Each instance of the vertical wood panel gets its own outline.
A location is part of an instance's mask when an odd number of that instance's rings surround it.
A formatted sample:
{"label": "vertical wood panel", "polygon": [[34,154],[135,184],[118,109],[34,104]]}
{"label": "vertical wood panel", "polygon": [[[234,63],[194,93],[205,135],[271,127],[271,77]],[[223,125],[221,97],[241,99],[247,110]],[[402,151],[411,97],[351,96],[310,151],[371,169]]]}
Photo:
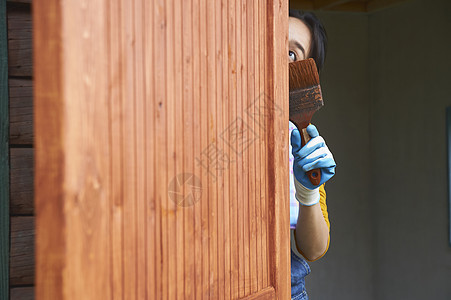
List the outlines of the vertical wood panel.
{"label": "vertical wood panel", "polygon": [[166,47],[165,33],[166,31],[165,8],[165,1],[155,1],[155,25],[154,23],[155,33],[154,42],[155,46],[154,51],[155,63],[154,74],[149,70],[151,76],[155,76],[155,99],[158,106],[155,125],[156,139],[154,144],[156,156],[156,167],[155,171],[156,183],[156,206],[157,220],[156,235],[155,242],[157,246],[157,272],[157,299],[168,299],[168,286],[169,282],[167,248],[167,214],[167,196],[165,192],[167,187],[168,167],[168,154],[166,122],[167,106],[167,100],[165,91],[166,81],[166,51],[161,51],[161,46]]}
{"label": "vertical wood panel", "polygon": [[123,148],[121,144],[123,136],[121,128],[123,120],[121,109],[122,105],[122,61],[121,34],[120,30],[122,23],[120,5],[120,1],[110,1],[107,28],[109,35],[109,58],[110,64],[108,64],[109,72],[109,96],[110,100],[109,109],[109,134],[111,137],[110,146],[111,150],[110,163],[111,179],[110,177],[112,198],[110,200],[110,210],[111,228],[110,233],[111,249],[109,257],[112,267],[112,271],[110,275],[111,285],[111,294],[114,299],[123,298],[124,293],[123,286],[124,269],[123,254],[123,239],[124,235],[123,224],[123,187],[122,183],[123,177],[123,167],[122,156]]}
{"label": "vertical wood panel", "polygon": [[[63,286],[64,295],[73,299],[110,297],[110,282],[102,278],[108,278],[111,270],[107,254],[110,250],[110,240],[108,234],[110,230],[109,210],[110,186],[109,158],[110,154],[108,130],[109,126],[108,103],[107,93],[108,89],[108,81],[105,75],[108,63],[106,59],[107,47],[107,39],[104,29],[107,14],[105,2],[67,2],[62,12],[63,27],[70,34],[63,37],[64,69],[63,95],[58,101],[64,100],[64,110],[59,117],[65,120],[62,135],[64,158],[60,163],[64,166],[63,199],[66,218],[66,236],[70,237],[70,243],[65,252],[66,271]],[[85,98],[89,101],[80,101]],[[45,145],[39,145],[45,149]],[[95,43],[96,47],[91,46]]]}
{"label": "vertical wood panel", "polygon": [[[34,48],[34,66],[36,74],[34,93],[35,121],[36,172],[35,181],[36,236],[36,298],[41,299],[63,299],[63,288],[64,278],[61,276],[65,267],[64,263],[66,243],[65,229],[66,224],[63,206],[64,201],[54,201],[54,199],[62,199],[64,192],[61,183],[64,169],[62,163],[64,155],[62,144],[63,120],[63,104],[58,100],[63,98],[62,85],[63,78],[62,61],[62,47],[60,38],[61,22],[62,17],[60,3],[56,1],[38,1],[33,12],[33,27],[35,31]],[[52,186],[45,190],[44,186]],[[45,26],[49,23],[53,26]],[[46,121],[50,121],[49,125]]]}
{"label": "vertical wood panel", "polygon": [[241,20],[241,55],[242,63],[241,67],[242,73],[242,86],[240,118],[242,123],[240,128],[239,143],[240,155],[242,159],[242,180],[243,192],[241,201],[243,205],[242,224],[243,242],[244,250],[243,254],[244,272],[244,296],[248,296],[250,293],[250,284],[251,278],[249,266],[249,243],[250,245],[248,223],[249,225],[249,203],[251,200],[249,197],[248,177],[249,173],[248,154],[249,154],[248,139],[250,138],[249,125],[244,114],[247,106],[248,98],[248,54],[249,50],[248,46],[247,21],[248,17],[247,4],[248,1],[242,1]]}
{"label": "vertical wood panel", "polygon": [[223,159],[222,155],[223,149],[221,146],[220,138],[220,134],[223,129],[222,122],[222,102],[224,101],[222,93],[223,89],[223,70],[222,66],[223,58],[222,41],[224,38],[222,35],[222,1],[214,1],[215,5],[214,9],[215,23],[215,63],[215,70],[216,88],[215,92],[216,104],[216,110],[215,117],[216,121],[215,146],[216,150],[215,167],[217,176],[216,181],[217,196],[216,207],[214,213],[215,223],[216,221],[217,234],[215,242],[215,246],[217,254],[217,278],[216,282],[218,299],[224,299],[224,276],[224,230],[223,223],[224,213],[223,209],[224,197],[223,193],[224,189]]}
{"label": "vertical wood panel", "polygon": [[255,12],[254,1],[248,1],[248,16],[247,20],[248,32],[248,49],[247,53],[248,59],[248,97],[247,104],[245,108],[244,117],[248,120],[248,124],[252,132],[250,135],[252,141],[249,146],[248,153],[248,159],[249,170],[248,177],[249,199],[249,216],[248,220],[249,226],[249,240],[250,244],[249,249],[249,254],[250,284],[250,294],[257,292],[257,284],[256,247],[255,223],[256,221],[255,211],[256,205],[255,189],[256,185],[255,176],[255,161],[256,131],[252,117],[248,112],[253,111],[253,107],[255,98],[254,88],[255,82],[254,64],[255,66],[256,49],[254,46],[254,37],[255,39],[254,26]]}
{"label": "vertical wood panel", "polygon": [[[201,1],[199,6],[200,38],[200,102],[201,112],[200,114],[201,122],[200,126],[201,130],[201,153],[204,153],[209,141],[208,138],[208,130],[209,126],[208,117],[208,106],[207,83],[208,74],[207,63],[207,1]],[[204,195],[201,200],[201,239],[202,243],[201,250],[202,270],[200,295],[201,299],[207,299],[210,297],[209,274],[210,265],[209,264],[209,242],[208,238],[209,228],[209,198],[211,186],[209,184],[209,163],[208,158],[206,163],[202,164],[201,177],[201,182],[206,183],[206,187],[203,191]]]}
{"label": "vertical wood panel", "polygon": [[[231,299],[231,256],[230,258],[231,252],[230,210],[229,211],[231,201],[230,192],[230,183],[229,179],[231,154],[230,149],[225,142],[223,138],[220,138],[221,146],[224,150],[224,154],[226,162],[224,166],[225,170],[223,173],[223,201],[221,201],[223,214],[223,232],[224,266],[224,299]],[[221,31],[222,37],[221,42],[222,50],[222,89],[221,110],[222,116],[221,133],[225,131],[228,125],[229,112],[228,107],[228,103],[230,102],[229,79],[229,73],[230,71],[228,63],[230,59],[229,44],[230,44],[228,32],[229,20],[229,0],[221,0],[221,14],[222,26]]]}
{"label": "vertical wood panel", "polygon": [[124,79],[122,82],[122,95],[123,99],[122,104],[123,121],[122,126],[123,138],[121,143],[123,159],[123,171],[124,175],[123,180],[124,191],[123,198],[123,210],[124,216],[123,222],[124,238],[123,243],[124,250],[123,254],[124,268],[124,294],[126,299],[136,299],[136,274],[137,270],[136,249],[137,230],[136,225],[136,170],[138,167],[136,164],[136,144],[135,109],[137,101],[135,93],[134,61],[135,57],[135,32],[133,27],[135,1],[121,0],[121,16],[123,23],[121,28],[122,48],[122,52],[125,55],[122,61],[122,72]]}
{"label": "vertical wood panel", "polygon": [[[261,178],[261,165],[260,161],[261,159],[260,150],[262,146],[261,142],[262,134],[261,129],[260,116],[258,113],[260,96],[261,94],[261,71],[260,67],[262,50],[256,52],[255,69],[255,98],[253,101],[254,104],[250,112],[253,116],[256,132],[259,138],[256,140],[255,157],[255,177],[256,187],[255,185],[256,199],[255,217],[256,227],[256,241],[255,250],[256,256],[257,286],[257,290],[262,289],[263,285],[262,276],[263,266],[261,240],[262,240],[261,231],[262,222],[261,219],[261,187],[262,183]],[[254,49],[262,49],[260,47],[261,33],[263,29],[260,25],[261,23],[261,11],[259,6],[262,1],[254,1],[254,9],[255,13],[254,18],[254,26],[255,30],[254,39]]]}
{"label": "vertical wood panel", "polygon": [[[175,99],[175,59],[174,38],[175,40],[174,21],[175,17],[174,12],[174,4],[175,0],[165,0],[165,17],[166,37],[164,51],[166,51],[166,76],[165,80],[167,111],[166,112],[166,132],[167,151],[168,155],[167,159],[167,183],[163,191],[167,191],[168,185],[176,176],[176,159],[179,152],[176,148],[176,140],[175,114],[176,110]],[[163,261],[168,265],[168,295],[169,299],[174,299],[178,288],[183,287],[183,282],[179,282],[177,285],[171,284],[177,277],[176,236],[176,230],[177,212],[175,203],[169,199],[167,192],[164,199],[166,207],[163,215],[166,222],[166,229],[162,231],[167,243],[166,254],[167,260]]]}
{"label": "vertical wood panel", "polygon": [[134,10],[134,17],[135,21],[134,28],[136,35],[135,39],[136,49],[135,61],[133,63],[135,67],[135,90],[136,104],[135,108],[136,120],[136,128],[135,133],[136,137],[136,164],[137,168],[136,179],[137,196],[136,213],[137,239],[136,243],[137,253],[136,257],[137,269],[137,289],[136,294],[137,299],[147,299],[146,287],[147,283],[147,271],[146,264],[147,260],[146,239],[146,232],[147,228],[146,223],[147,182],[146,181],[147,172],[146,157],[147,150],[146,145],[146,126],[145,121],[148,117],[147,114],[145,92],[145,87],[144,68],[146,60],[144,49],[145,38],[144,21],[145,13],[143,0],[136,0]]}
{"label": "vertical wood panel", "polygon": [[187,49],[191,46],[190,37],[192,32],[190,24],[190,20],[191,14],[189,1],[175,1],[174,8],[174,57],[175,75],[174,79],[175,85],[175,136],[175,142],[177,154],[174,157],[176,168],[176,173],[181,179],[181,203],[176,206],[177,211],[176,230],[176,249],[177,275],[176,279],[177,285],[177,299],[184,299],[186,286],[185,281],[190,279],[185,277],[188,275],[185,271],[185,264],[192,259],[184,256],[184,249],[190,249],[191,245],[185,246],[184,237],[189,235],[188,229],[191,222],[185,223],[186,211],[184,202],[190,189],[184,184],[188,178],[185,174],[185,170],[191,170],[191,168],[185,168],[185,154],[190,155],[189,149],[192,149],[192,145],[186,145],[186,139],[190,138],[190,126],[187,120],[191,115],[187,110],[192,100],[185,91],[191,90],[190,81],[191,77],[189,73],[189,62],[190,58]]}
{"label": "vertical wood panel", "polygon": [[[42,191],[36,201],[41,205],[39,218],[44,226],[38,230],[44,237],[37,243],[39,256],[56,247],[57,265],[37,274],[41,284],[49,274],[59,274],[63,288],[56,287],[55,281],[36,289],[38,297],[81,298],[174,299],[231,299],[268,297],[274,293],[281,299],[289,295],[288,268],[289,237],[282,229],[289,216],[288,205],[283,200],[288,181],[286,151],[287,92],[286,55],[286,35],[276,34],[287,30],[287,4],[273,1],[205,0],[171,1],[116,0],[91,3],[72,2],[66,7],[58,7],[55,0],[54,13],[64,12],[64,25],[50,35],[61,48],[53,60],[48,56],[46,61],[62,74],[50,89],[49,100],[42,96],[48,91],[41,76],[39,103],[55,103],[57,110],[50,114],[41,105],[39,117],[41,148],[46,140],[44,117],[54,116],[61,131],[54,129],[53,143],[60,165],[41,150],[37,182],[52,182],[58,192]],[[58,232],[64,239],[61,245],[46,235],[50,227],[46,220],[51,212],[60,214]],[[46,212],[43,198],[48,195],[53,199],[63,199],[63,203]],[[59,178],[42,175],[47,170],[42,162],[49,162]],[[203,188],[186,182],[189,173],[200,179]],[[38,64],[37,74],[47,69]],[[285,114],[275,115],[279,106]],[[39,32],[40,41],[47,36]],[[63,274],[61,265],[69,271]],[[49,268],[50,261],[42,263]],[[198,200],[195,193],[202,193]],[[42,23],[41,30],[48,28]]]}
{"label": "vertical wood panel", "polygon": [[[288,225],[289,221],[288,180],[288,131],[286,117],[288,113],[288,91],[287,86],[288,78],[287,61],[288,37],[286,31],[287,26],[288,2],[269,2],[267,14],[272,17],[268,21],[271,28],[268,32],[267,55],[268,69],[266,82],[268,86],[267,90],[270,101],[269,108],[272,112],[268,114],[268,143],[266,156],[268,164],[267,175],[272,180],[268,180],[268,189],[269,201],[267,207],[269,214],[268,224],[270,229],[268,236],[269,240],[270,266],[269,272],[271,285],[275,287],[278,296],[284,299],[289,297],[290,292],[286,285],[290,278],[289,246],[286,242],[290,238]],[[278,115],[277,111],[282,111]]]}
{"label": "vertical wood panel", "polygon": [[[203,171],[201,162],[199,163],[202,144],[202,136],[201,125],[202,109],[201,86],[202,79],[201,59],[202,59],[200,43],[201,39],[200,35],[201,33],[200,28],[202,28],[200,18],[200,5],[199,0],[193,0],[192,16],[193,24],[193,110],[193,139],[194,145],[193,149],[195,157],[194,168],[193,166],[194,173],[197,177],[203,179],[202,173]],[[193,284],[195,299],[202,299],[203,279],[203,227],[203,216],[202,212],[206,188],[205,184],[202,184],[200,201],[197,201],[193,207],[194,211],[194,256],[195,276]]]}
{"label": "vertical wood panel", "polygon": [[[230,253],[231,263],[231,295],[232,299],[237,299],[239,296],[239,261],[238,220],[238,183],[237,179],[238,169],[238,164],[235,150],[237,145],[235,141],[227,140],[227,134],[226,139],[229,144],[230,154],[232,162],[231,163],[229,180],[230,186],[230,218],[229,216],[231,249]],[[229,44],[228,49],[229,69],[230,73],[228,86],[229,94],[229,103],[228,107],[229,113],[227,126],[231,126],[235,120],[237,103],[237,87],[238,83],[237,76],[237,21],[236,10],[238,4],[239,6],[238,0],[229,0],[229,24],[228,28]]]}
{"label": "vertical wood panel", "polygon": [[[267,286],[270,284],[269,273],[269,263],[270,259],[269,246],[268,208],[268,200],[269,196],[267,186],[268,180],[270,180],[269,176],[267,176],[267,161],[266,157],[267,153],[268,137],[268,120],[267,115],[268,113],[266,101],[267,90],[268,70],[269,69],[267,52],[268,46],[268,26],[263,26],[262,49],[263,47],[263,62],[264,78],[262,86],[264,94],[263,98],[260,101],[260,107],[263,111],[263,116],[262,120],[263,128],[263,136],[262,159],[261,166],[263,167],[262,172],[263,176],[262,181],[264,183],[262,191],[264,196],[262,197],[263,203],[262,217],[263,225],[262,224],[263,232],[263,242],[262,249],[264,249],[264,257],[263,266],[265,267],[263,275],[264,277],[264,281],[263,286]],[[262,24],[267,25],[267,10],[272,0],[264,0],[262,8]]]}
{"label": "vertical wood panel", "polygon": [[[242,156],[239,154],[241,149],[239,139],[232,141],[235,145],[235,152],[237,164],[237,177],[236,175],[238,193],[237,197],[238,229],[237,237],[238,249],[238,257],[239,275],[238,280],[239,294],[240,298],[245,296],[245,268],[244,247],[245,243],[244,238],[244,226],[243,222],[244,216],[243,187],[242,182],[243,184],[243,165]],[[242,100],[242,72],[243,68],[242,63],[242,0],[237,0],[236,5],[236,35],[237,33],[236,42],[237,60],[236,64],[237,70],[237,84],[236,91],[237,89],[236,104],[236,114],[234,118],[241,114]],[[241,128],[237,127],[237,131],[241,130]],[[241,126],[239,124],[235,126]]]}
{"label": "vertical wood panel", "polygon": [[[155,49],[155,25],[154,21],[155,15],[155,7],[153,2],[143,1],[144,5],[144,27],[145,61],[144,65],[145,89],[145,108],[147,117],[145,120],[146,128],[145,132],[146,162],[146,180],[147,194],[146,201],[147,205],[146,214],[146,243],[147,263],[145,264],[147,276],[147,280],[146,284],[147,290],[147,299],[159,299],[160,295],[158,294],[161,290],[161,277],[157,272],[160,266],[159,255],[159,246],[157,238],[160,229],[159,222],[159,215],[157,207],[157,193],[156,178],[157,168],[156,157],[157,153],[156,148],[156,114],[158,113],[159,105],[155,96]],[[155,99],[154,101],[148,99]]]}
{"label": "vertical wood panel", "polygon": [[[216,88],[217,90],[215,69],[216,65],[215,60],[216,51],[215,50],[215,28],[216,24],[215,15],[215,1],[207,1],[206,5],[207,21],[207,97],[207,120],[208,136],[207,149],[214,149],[216,138]],[[209,152],[208,163],[208,171],[209,169],[208,182],[209,189],[208,196],[208,224],[209,228],[208,233],[209,263],[208,277],[209,287],[209,295],[210,299],[218,299],[217,284],[217,260],[217,218],[216,214],[217,194],[217,172],[215,164],[215,160],[211,158]]]}
{"label": "vertical wood panel", "polygon": [[5,299],[9,298],[9,274],[8,270],[9,250],[9,162],[9,143],[8,141],[9,137],[8,96],[8,63],[7,40],[6,4],[6,1],[0,2],[0,184],[1,188],[0,195],[0,279],[0,298]]}

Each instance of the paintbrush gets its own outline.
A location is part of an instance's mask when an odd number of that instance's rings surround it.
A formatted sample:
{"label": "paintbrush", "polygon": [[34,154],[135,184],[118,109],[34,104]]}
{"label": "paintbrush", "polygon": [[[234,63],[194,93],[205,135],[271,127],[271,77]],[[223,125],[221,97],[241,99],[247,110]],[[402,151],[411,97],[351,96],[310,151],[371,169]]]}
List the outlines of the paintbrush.
{"label": "paintbrush", "polygon": [[[301,145],[304,146],[311,138],[305,128],[310,124],[313,114],[324,105],[319,81],[319,77],[316,65],[313,59],[308,59],[289,63],[289,120],[297,127],[300,132],[301,138]],[[319,185],[321,178],[321,171],[318,169],[314,169],[307,172],[310,182],[314,185]]]}

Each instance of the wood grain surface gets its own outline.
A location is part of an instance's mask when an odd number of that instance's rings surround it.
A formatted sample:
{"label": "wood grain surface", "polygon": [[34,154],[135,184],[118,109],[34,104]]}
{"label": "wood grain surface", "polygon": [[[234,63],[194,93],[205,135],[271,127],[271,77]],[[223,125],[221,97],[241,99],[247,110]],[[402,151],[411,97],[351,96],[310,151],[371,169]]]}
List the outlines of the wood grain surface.
{"label": "wood grain surface", "polygon": [[288,75],[287,53],[288,2],[225,0],[218,1],[188,0],[127,1],[123,0],[86,2],[68,1],[63,7],[58,0],[38,0],[33,8],[35,63],[35,141],[36,173],[35,177],[36,231],[36,299],[104,299],[117,298],[140,299],[288,299],[290,294],[288,168]]}
{"label": "wood grain surface", "polygon": [[11,219],[11,243],[10,266],[10,285],[13,286],[34,285],[35,271],[34,265],[35,263],[34,254],[34,249],[35,231],[34,222],[35,218],[32,216],[13,216]]}
{"label": "wood grain surface", "polygon": [[9,135],[8,94],[8,63],[7,40],[6,2],[1,0],[0,7],[0,188],[0,275],[0,299],[8,299],[9,295],[9,273],[8,266],[10,241],[9,240],[9,151],[9,144],[8,139]]}
{"label": "wood grain surface", "polygon": [[9,116],[10,118],[9,141],[12,146],[23,145],[33,145],[33,85],[31,79],[25,79],[9,78]]}
{"label": "wood grain surface", "polygon": [[31,4],[21,3],[12,3],[8,1],[8,64],[9,76],[31,77],[33,72],[32,47],[32,29],[31,8]]}
{"label": "wood grain surface", "polygon": [[10,300],[34,300],[35,298],[34,291],[34,287],[18,287],[14,288],[11,288],[10,291]]}
{"label": "wood grain surface", "polygon": [[34,184],[33,186],[34,178],[34,152],[32,148],[11,148],[10,151],[10,215],[34,215]]}

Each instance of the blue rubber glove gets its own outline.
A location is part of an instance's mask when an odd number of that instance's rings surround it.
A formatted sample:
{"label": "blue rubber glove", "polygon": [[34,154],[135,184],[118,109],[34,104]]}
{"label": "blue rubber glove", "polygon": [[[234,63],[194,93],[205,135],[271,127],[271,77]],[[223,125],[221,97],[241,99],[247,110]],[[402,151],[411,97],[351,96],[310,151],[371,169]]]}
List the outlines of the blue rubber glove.
{"label": "blue rubber glove", "polygon": [[[318,131],[314,125],[309,125],[307,128],[307,132],[312,138],[305,146],[301,148],[301,137],[298,130],[294,129],[291,134],[292,153],[294,157],[293,171],[295,179],[296,197],[299,202],[304,205],[311,205],[316,204],[319,200],[319,193],[315,193],[319,188],[319,186],[328,181],[335,173],[336,164],[331,153],[328,148],[323,138],[319,135]],[[306,173],[311,170],[319,168],[321,172],[321,180],[319,185],[315,186],[311,183]],[[309,190],[315,191],[313,199],[311,195],[302,195],[306,193],[309,194]],[[306,198],[306,197],[310,199],[298,199],[301,198]]]}

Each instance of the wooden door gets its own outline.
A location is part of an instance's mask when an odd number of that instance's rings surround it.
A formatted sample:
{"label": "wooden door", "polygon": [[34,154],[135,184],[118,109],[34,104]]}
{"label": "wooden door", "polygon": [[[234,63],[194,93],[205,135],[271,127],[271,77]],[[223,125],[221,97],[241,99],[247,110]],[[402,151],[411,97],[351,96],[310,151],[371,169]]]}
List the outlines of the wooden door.
{"label": "wooden door", "polygon": [[204,0],[35,0],[33,6],[34,46],[36,166],[35,183],[36,231],[36,299],[289,299],[290,292],[288,169],[288,75],[287,67],[288,1]]}

